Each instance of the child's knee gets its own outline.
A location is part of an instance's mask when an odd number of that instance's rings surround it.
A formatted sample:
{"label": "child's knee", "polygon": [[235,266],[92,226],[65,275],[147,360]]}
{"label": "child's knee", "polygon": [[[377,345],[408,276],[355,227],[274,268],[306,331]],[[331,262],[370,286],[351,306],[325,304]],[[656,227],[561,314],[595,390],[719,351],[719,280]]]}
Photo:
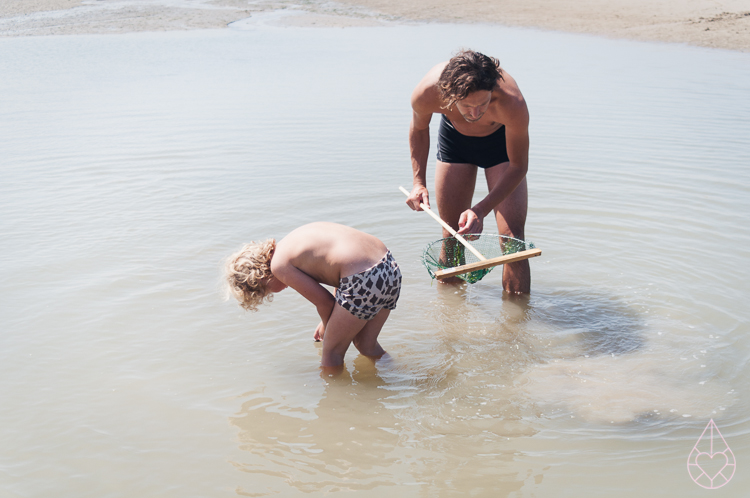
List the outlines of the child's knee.
{"label": "child's knee", "polygon": [[377,356],[382,354],[382,349],[377,341],[377,335],[373,336],[360,334],[353,339],[352,343],[361,354],[368,356]]}
{"label": "child's knee", "polygon": [[359,345],[358,347],[355,343],[355,346],[360,353],[365,356],[378,358],[386,352],[382,348],[376,340],[373,344]]}
{"label": "child's knee", "polygon": [[352,343],[361,353],[363,348],[367,348],[367,344],[364,338],[363,338],[358,335],[353,339]]}

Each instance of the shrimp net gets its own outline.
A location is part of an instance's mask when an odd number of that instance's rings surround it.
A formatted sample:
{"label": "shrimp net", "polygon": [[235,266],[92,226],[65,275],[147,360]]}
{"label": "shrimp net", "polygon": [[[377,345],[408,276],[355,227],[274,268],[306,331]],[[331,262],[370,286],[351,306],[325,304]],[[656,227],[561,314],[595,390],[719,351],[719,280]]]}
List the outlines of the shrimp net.
{"label": "shrimp net", "polygon": [[[435,280],[437,271],[479,262],[478,258],[459,241],[454,236],[437,240],[428,245],[423,252],[422,261],[431,277]],[[503,256],[526,250],[536,248],[532,242],[526,241],[503,235],[483,234],[472,234],[463,236],[475,249],[487,259]],[[495,267],[491,267],[461,274],[455,276],[471,284],[478,282]]]}

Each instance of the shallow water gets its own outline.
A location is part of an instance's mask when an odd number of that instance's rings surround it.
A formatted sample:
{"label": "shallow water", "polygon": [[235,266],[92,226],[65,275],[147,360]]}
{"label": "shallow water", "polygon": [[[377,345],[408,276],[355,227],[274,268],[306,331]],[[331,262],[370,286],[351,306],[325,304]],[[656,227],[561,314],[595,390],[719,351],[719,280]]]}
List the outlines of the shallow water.
{"label": "shallow water", "polygon": [[[688,475],[686,459],[711,418],[737,458],[738,472],[715,496],[740,496],[750,483],[743,466],[750,456],[748,298],[750,164],[750,55],[486,26],[429,25],[307,29],[278,27],[273,14],[221,31],[0,39],[0,168],[0,288],[3,331],[0,337],[0,493],[4,496],[300,496],[327,493],[337,496],[571,496],[698,495],[705,492]],[[519,83],[532,112],[528,236],[544,253],[532,261],[533,293],[527,300],[504,299],[499,270],[470,287],[450,291],[433,284],[418,261],[423,247],[440,235],[434,220],[408,210],[397,187],[411,182],[406,137],[411,89],[427,70],[463,45],[497,56]],[[350,350],[343,377],[324,380],[318,371],[319,347],[311,339],[318,318],[306,300],[288,290],[255,315],[221,299],[220,260],[248,240],[279,236],[316,219],[335,221],[375,234],[388,244],[406,276],[401,300],[380,338],[391,357],[374,363]]]}

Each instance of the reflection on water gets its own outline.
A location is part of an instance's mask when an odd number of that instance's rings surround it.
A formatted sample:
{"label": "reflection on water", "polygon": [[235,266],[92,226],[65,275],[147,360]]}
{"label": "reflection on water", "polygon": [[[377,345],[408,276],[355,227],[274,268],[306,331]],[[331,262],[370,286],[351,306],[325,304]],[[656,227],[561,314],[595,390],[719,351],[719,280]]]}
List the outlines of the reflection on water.
{"label": "reflection on water", "polygon": [[[311,409],[294,409],[259,392],[248,393],[239,415],[230,420],[238,429],[241,446],[251,456],[233,464],[242,471],[258,476],[259,482],[266,476],[280,478],[301,492],[365,491],[407,485],[415,486],[435,497],[447,491],[467,491],[492,487],[500,497],[523,487],[523,478],[518,480],[519,466],[513,463],[518,452],[503,444],[508,438],[531,434],[520,425],[494,416],[486,418],[479,415],[483,407],[489,415],[494,407],[469,399],[451,399],[437,412],[432,404],[415,403],[418,392],[428,390],[434,399],[451,395],[448,385],[436,396],[434,384],[414,385],[407,400],[403,396],[404,390],[382,378],[379,371],[382,367],[387,378],[390,365],[376,365],[366,357],[359,356],[353,363],[353,372],[323,379],[324,391],[317,405]],[[271,480],[263,493],[263,485],[240,491],[255,496],[272,495],[278,491]]]}
{"label": "reflection on water", "polygon": [[[303,492],[355,490],[359,492],[410,484],[432,497],[492,489],[495,496],[512,496],[515,491],[542,483],[549,468],[533,456],[538,449],[520,450],[519,438],[549,438],[549,431],[569,430],[579,438],[623,437],[641,439],[646,431],[664,436],[673,434],[683,420],[717,417],[737,403],[737,395],[728,382],[715,376],[721,362],[711,361],[705,349],[693,355],[691,349],[711,346],[683,338],[680,347],[661,341],[639,314],[617,297],[583,290],[550,293],[536,292],[530,297],[510,298],[496,289],[462,286],[438,286],[422,315],[424,330],[411,331],[407,346],[395,345],[392,359],[375,362],[357,355],[340,377],[318,379],[304,388],[324,387],[312,406],[301,407],[292,397],[274,395],[266,389],[250,393],[238,416],[231,419],[238,430],[242,448],[253,456],[234,463],[245,472],[275,477]],[[575,460],[591,458],[591,448],[565,448],[566,441],[549,446]],[[285,488],[272,478],[265,489],[268,496]],[[672,357],[682,349],[691,357]]]}
{"label": "reflection on water", "polygon": [[364,357],[359,357],[351,374],[347,371],[335,378],[327,378],[325,391],[314,410],[291,410],[260,393],[243,403],[240,417],[232,418],[232,423],[240,429],[241,447],[254,456],[254,460],[236,465],[248,473],[268,473],[268,460],[273,464],[275,473],[281,473],[286,482],[301,491],[336,491],[341,489],[360,490],[371,489],[378,486],[396,484],[389,477],[388,468],[397,464],[399,457],[394,451],[398,444],[400,431],[399,422],[383,402],[388,393],[379,389],[386,383],[373,372],[372,362]]}
{"label": "reflection on water", "polygon": [[[0,39],[0,157],[0,268],[4,333],[0,335],[0,494],[27,496],[189,496],[304,496],[315,494],[381,496],[559,496],[561,488],[585,497],[702,492],[685,471],[685,459],[711,417],[741,463],[750,455],[747,386],[750,344],[747,312],[750,192],[749,60],[747,54],[611,41],[486,26],[395,26],[361,29],[285,29],[247,23],[219,32]],[[407,208],[397,187],[410,181],[407,139],[410,91],[427,70],[462,45],[497,55],[522,88],[532,111],[528,235],[545,253],[532,261],[532,296],[520,299],[503,295],[499,270],[472,286],[448,287],[431,282],[419,260],[425,246],[441,236],[434,221]],[[292,292],[283,292],[256,314],[245,313],[218,292],[219,262],[244,241],[282,235],[317,219],[343,223],[376,235],[389,246],[405,274],[402,297],[379,338],[390,357],[374,363],[350,350],[343,376],[322,379],[313,332],[318,320],[313,306]],[[748,489],[740,471],[723,490]]]}

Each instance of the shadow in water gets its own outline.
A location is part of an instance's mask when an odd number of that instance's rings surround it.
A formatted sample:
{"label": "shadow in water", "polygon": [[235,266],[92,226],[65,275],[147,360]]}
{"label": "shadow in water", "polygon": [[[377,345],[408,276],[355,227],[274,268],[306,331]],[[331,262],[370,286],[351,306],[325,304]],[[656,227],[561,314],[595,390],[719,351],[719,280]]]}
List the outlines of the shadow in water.
{"label": "shadow in water", "polygon": [[[455,413],[476,427],[474,420],[492,414],[504,421],[536,419],[539,415],[570,411],[581,414],[591,420],[622,421],[632,420],[648,412],[656,415],[675,409],[681,413],[689,412],[690,407],[684,403],[676,404],[670,390],[684,397],[687,389],[678,382],[666,387],[664,380],[675,378],[673,365],[668,367],[646,348],[645,323],[640,314],[620,298],[586,290],[566,290],[549,293],[537,292],[527,297],[509,296],[495,286],[478,284],[437,292],[430,315],[435,323],[440,341],[434,354],[443,356],[443,364],[450,366],[449,383],[442,394],[446,398],[456,400]],[[660,399],[670,399],[671,406],[656,402]],[[526,431],[533,432],[535,427],[527,424]],[[419,402],[429,406],[429,398]]]}
{"label": "shadow in water", "polygon": [[644,323],[642,317],[618,297],[587,290],[561,291],[550,294],[534,294],[528,305],[528,322],[534,325],[533,329],[547,329],[546,339],[551,338],[553,344],[562,350],[580,356],[621,355],[631,353],[644,348],[645,340],[643,335]]}
{"label": "shadow in water", "polygon": [[[685,346],[672,344],[662,332],[646,335],[646,321],[640,313],[621,298],[585,289],[535,294],[530,302],[526,327],[530,340],[536,341],[537,362],[529,364],[516,380],[529,400],[548,417],[580,417],[589,422],[607,424],[681,419],[708,415],[717,407],[732,402],[726,395],[728,387],[711,373],[706,351],[696,350],[686,354]],[[673,322],[672,327],[679,331],[680,324]]]}
{"label": "shadow in water", "polygon": [[552,293],[535,292],[528,296],[515,296],[505,293],[497,286],[481,284],[439,287],[428,314],[436,320],[438,328],[449,335],[452,329],[471,335],[491,333],[497,340],[527,342],[531,333],[552,347],[543,348],[555,356],[581,356],[622,355],[642,349],[646,343],[643,334],[644,324],[641,316],[618,297],[598,293],[588,290],[559,291]]}

